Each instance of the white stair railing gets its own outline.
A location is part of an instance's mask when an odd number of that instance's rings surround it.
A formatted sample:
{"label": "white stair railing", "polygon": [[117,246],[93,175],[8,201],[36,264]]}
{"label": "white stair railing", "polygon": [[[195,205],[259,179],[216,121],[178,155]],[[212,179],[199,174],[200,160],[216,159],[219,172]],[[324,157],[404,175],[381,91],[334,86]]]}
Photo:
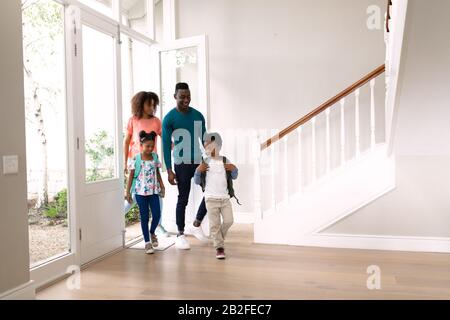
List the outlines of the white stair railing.
{"label": "white stair railing", "polygon": [[[323,104],[287,128],[281,131],[271,130],[271,138],[262,143],[255,160],[255,210],[261,213],[260,218],[264,218],[264,211],[276,212],[280,203],[277,199],[277,189],[281,192],[281,202],[288,203],[291,196],[289,185],[289,179],[297,178],[297,188],[296,193],[303,193],[323,178],[330,176],[333,170],[344,167],[350,158],[359,159],[363,151],[361,141],[363,136],[362,132],[367,132],[368,150],[374,150],[376,143],[377,122],[375,121],[377,113],[376,102],[376,78],[384,74],[386,66],[382,65],[357,82]],[[354,93],[354,135],[346,135],[346,111],[353,99],[345,99]],[[292,162],[287,136],[295,132],[299,141],[296,146],[298,159],[297,163]],[[333,124],[339,127],[339,145],[337,149],[333,149],[332,134],[331,128]],[[261,170],[261,157],[268,154],[269,170]],[[340,106],[337,123],[333,123],[331,110],[336,105]],[[318,140],[318,133],[324,128],[325,144],[324,152],[322,152],[321,144]],[[270,190],[265,185],[261,185],[263,174],[270,174]],[[270,208],[263,208],[261,194],[269,195]],[[361,118],[361,109],[364,105],[368,107],[369,118]],[[370,96],[365,100],[361,100],[362,93],[365,87],[370,88]],[[325,128],[318,127],[318,118],[325,116]],[[337,156],[339,164],[337,168],[332,167],[333,156]],[[310,148],[304,148],[304,138],[310,138]],[[305,132],[305,125],[311,123],[311,132]],[[319,171],[319,162],[325,165],[322,175]],[[355,145],[354,151],[350,155],[347,146]],[[291,173],[294,164],[297,168],[297,176]],[[304,167],[309,167],[311,171],[308,176],[304,171]],[[259,141],[259,135],[253,135],[254,141]],[[276,142],[282,142],[282,151],[280,154],[280,143]],[[333,154],[333,150],[338,150],[339,154]],[[278,169],[281,163],[282,169]],[[310,152],[304,154],[305,150]]]}

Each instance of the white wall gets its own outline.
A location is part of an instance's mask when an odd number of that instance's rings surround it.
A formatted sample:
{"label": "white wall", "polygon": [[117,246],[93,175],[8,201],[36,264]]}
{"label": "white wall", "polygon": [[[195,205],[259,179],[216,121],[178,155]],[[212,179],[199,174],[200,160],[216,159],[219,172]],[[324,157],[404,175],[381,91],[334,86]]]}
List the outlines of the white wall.
{"label": "white wall", "polygon": [[450,96],[449,92],[450,76],[450,41],[448,34],[450,23],[448,16],[450,9],[450,2],[446,0],[409,0],[406,21],[404,42],[399,77],[399,94],[395,112],[393,151],[397,158],[397,188],[393,191],[327,230],[328,233],[381,234],[411,236],[450,237],[450,203],[449,199],[450,181],[450,131],[448,123],[450,116]]}
{"label": "white wall", "polygon": [[[184,37],[207,34],[209,38],[210,59],[211,129],[223,132],[227,129],[254,129],[284,128],[383,63],[385,51],[382,26],[377,30],[369,31],[366,24],[367,16],[366,11],[369,5],[379,5],[383,15],[386,4],[384,0],[269,0],[177,0],[177,37]],[[234,210],[253,212],[253,166],[239,163],[241,176],[236,183],[236,191],[244,205]],[[226,139],[224,150],[236,150],[240,147]],[[238,145],[245,139],[234,141]],[[382,84],[379,93],[383,92]]]}
{"label": "white wall", "polygon": [[0,295],[5,292],[28,282],[29,274],[28,230],[26,192],[25,123],[24,106],[22,56],[21,9],[21,1],[0,1],[0,37],[2,45],[0,47],[0,138],[0,157],[7,155],[19,155],[19,174],[5,176],[0,172]]}

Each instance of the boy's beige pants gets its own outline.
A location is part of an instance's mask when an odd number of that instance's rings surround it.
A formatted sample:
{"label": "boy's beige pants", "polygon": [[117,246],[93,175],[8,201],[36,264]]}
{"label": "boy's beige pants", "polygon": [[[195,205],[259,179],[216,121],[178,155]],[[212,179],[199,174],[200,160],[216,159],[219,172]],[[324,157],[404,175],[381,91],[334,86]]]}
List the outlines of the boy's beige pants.
{"label": "boy's beige pants", "polygon": [[234,221],[232,207],[230,199],[219,199],[209,198],[204,200],[205,201],[210,228],[210,234],[213,239],[215,249],[224,248],[224,240],[229,229],[232,225]]}

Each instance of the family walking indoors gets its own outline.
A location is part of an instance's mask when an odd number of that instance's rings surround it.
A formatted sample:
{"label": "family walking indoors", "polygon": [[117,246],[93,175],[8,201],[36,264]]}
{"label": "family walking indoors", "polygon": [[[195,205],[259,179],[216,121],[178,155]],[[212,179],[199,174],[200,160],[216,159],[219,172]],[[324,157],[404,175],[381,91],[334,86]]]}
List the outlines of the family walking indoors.
{"label": "family walking indoors", "polygon": [[[175,88],[176,107],[166,114],[162,122],[154,115],[160,99],[153,92],[139,92],[132,98],[132,116],[128,122],[124,145],[125,173],[128,177],[126,187],[124,210],[125,214],[136,201],[139,208],[142,231],[145,243],[145,253],[151,254],[158,245],[158,235],[165,236],[170,235],[161,224],[161,216],[165,187],[160,171],[162,166],[156,147],[157,137],[162,136],[163,161],[167,170],[169,184],[178,187],[178,197],[175,214],[178,232],[175,244],[177,249],[186,250],[190,249],[190,245],[185,235],[185,215],[191,189],[191,180],[201,186],[204,196],[197,212],[193,225],[189,227],[192,234],[202,241],[209,241],[201,229],[201,224],[205,216],[209,217],[210,234],[216,250],[216,258],[225,260],[225,239],[227,232],[233,223],[233,212],[230,198],[234,197],[233,180],[238,178],[238,168],[230,163],[226,157],[221,155],[222,139],[218,133],[206,132],[205,118],[200,112],[190,106],[191,96],[188,84],[179,82]],[[150,230],[148,224],[151,216]]]}

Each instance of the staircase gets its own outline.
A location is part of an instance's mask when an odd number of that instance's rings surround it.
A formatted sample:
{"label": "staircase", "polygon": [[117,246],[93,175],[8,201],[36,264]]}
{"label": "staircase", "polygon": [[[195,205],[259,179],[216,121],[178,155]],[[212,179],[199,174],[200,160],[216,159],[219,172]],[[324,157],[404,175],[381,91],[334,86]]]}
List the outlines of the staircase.
{"label": "staircase", "polygon": [[[387,109],[387,84],[385,72],[387,66],[383,64],[283,130],[273,133],[271,137],[255,137],[260,143],[255,168],[255,207],[257,214],[254,227],[254,242],[259,243],[335,247],[359,247],[339,241],[335,235],[330,236],[326,231],[329,227],[395,188],[395,162],[389,151],[389,130],[392,111]],[[388,0],[388,12],[386,16],[386,34],[391,33],[390,13],[392,2]]]}

